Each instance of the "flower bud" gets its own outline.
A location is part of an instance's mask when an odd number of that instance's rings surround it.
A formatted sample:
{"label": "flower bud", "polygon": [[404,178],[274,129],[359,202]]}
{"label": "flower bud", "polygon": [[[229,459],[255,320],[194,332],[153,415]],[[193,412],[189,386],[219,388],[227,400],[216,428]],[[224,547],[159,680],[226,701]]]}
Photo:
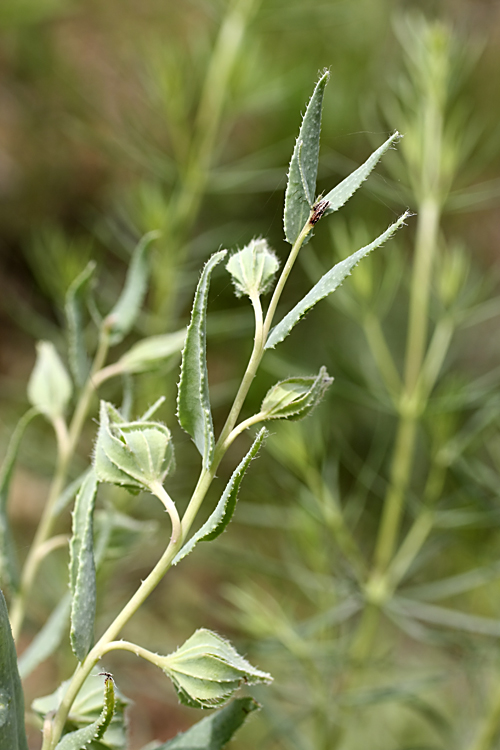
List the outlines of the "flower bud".
{"label": "flower bud", "polygon": [[325,392],[333,380],[328,374],[325,367],[322,367],[317,376],[292,377],[278,383],[269,390],[261,405],[261,412],[265,415],[264,419],[288,419],[297,420],[306,417],[322,399]]}
{"label": "flower bud", "polygon": [[276,272],[279,267],[279,261],[264,239],[254,239],[245,247],[231,256],[226,266],[227,271],[231,274],[235,288],[236,296],[248,295],[249,297],[266,293],[271,286]]}

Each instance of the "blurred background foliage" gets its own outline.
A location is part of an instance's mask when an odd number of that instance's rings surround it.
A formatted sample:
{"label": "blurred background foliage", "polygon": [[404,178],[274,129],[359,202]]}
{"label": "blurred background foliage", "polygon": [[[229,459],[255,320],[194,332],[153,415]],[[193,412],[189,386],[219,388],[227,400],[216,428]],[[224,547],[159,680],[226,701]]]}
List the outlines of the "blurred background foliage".
{"label": "blurred background foliage", "polygon": [[[392,0],[192,0],[182,3],[154,0],[2,0],[0,7],[0,437],[3,445],[26,404],[25,383],[35,359],[34,340],[48,337],[62,350],[61,322],[65,290],[92,257],[99,263],[96,308],[107,313],[119,290],[131,250],[143,232],[159,228],[152,287],[136,336],[175,331],[184,325],[201,263],[217,248],[242,246],[255,235],[264,235],[284,258],[281,214],[286,171],[304,105],[319,70],[328,66],[333,74],[325,99],[319,185],[326,190],[356,167],[395,128],[406,137],[339,216],[320,226],[302,256],[302,273],[295,273],[284,306],[292,304],[330,265],[375,237],[405,205],[420,213],[430,188],[424,173],[427,101],[437,101],[440,140],[437,243],[428,311],[434,349],[425,374],[429,381],[405,493],[407,508],[401,527],[408,544],[396,558],[396,591],[380,605],[366,586],[384,499],[390,484],[392,450],[400,412],[394,397],[403,367],[416,219],[389,246],[363,262],[343,288],[316,309],[278,354],[268,353],[248,413],[278,376],[315,372],[322,363],[336,379],[325,407],[304,423],[279,426],[243,488],[235,523],[224,537],[174,571],[130,625],[130,637],[166,651],[201,625],[230,634],[276,682],[260,696],[265,709],[233,742],[235,748],[318,750],[333,748],[494,748],[500,704],[499,515],[499,432],[498,268],[500,183],[499,76],[500,9],[494,0],[402,1]],[[111,552],[100,570],[100,628],[156,560],[165,533],[164,521],[154,502],[109,492],[100,514],[115,517]],[[209,364],[212,399],[221,421],[251,347],[251,314],[219,274],[211,298]],[[133,699],[132,750],[154,737],[167,738],[194,721],[153,669],[123,655],[108,658],[123,691]],[[24,441],[11,509],[21,553],[32,536],[55,459],[49,430],[37,423]],[[170,493],[181,502],[194,484],[196,454],[170,415],[178,367],[169,366],[134,381],[135,410],[166,392],[165,420],[175,432],[179,467]],[[39,629],[67,588],[66,552],[62,549],[47,557],[30,609],[26,640]],[[68,674],[72,658],[67,646],[28,679],[29,695],[48,693]],[[360,623],[371,605],[383,611],[370,637],[359,646]],[[91,421],[83,438],[74,477],[85,467],[95,427]],[[123,388],[107,386],[106,396],[120,404]]]}

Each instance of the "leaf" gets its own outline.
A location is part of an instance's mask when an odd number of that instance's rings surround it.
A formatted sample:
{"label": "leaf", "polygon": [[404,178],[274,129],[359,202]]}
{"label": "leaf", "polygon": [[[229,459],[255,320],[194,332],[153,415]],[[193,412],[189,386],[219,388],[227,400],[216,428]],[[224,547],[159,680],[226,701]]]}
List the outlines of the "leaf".
{"label": "leaf", "polygon": [[408,210],[381,235],[370,244],[362,248],[337,264],[320,279],[311,290],[271,331],[268,337],[264,349],[272,349],[279,343],[284,340],[303,315],[319,301],[334,291],[350,273],[357,263],[364,257],[387,241],[404,222],[409,215]]}
{"label": "leaf", "polygon": [[325,71],[319,80],[312,95],[303,118],[299,133],[290,162],[288,174],[288,181],[285,195],[284,218],[285,237],[291,245],[295,242],[309,217],[315,196],[319,154],[319,147],[323,98],[325,87],[329,79],[329,72]]}
{"label": "leaf", "polygon": [[333,378],[329,377],[325,367],[321,367],[318,376],[288,378],[272,387],[266,395],[262,403],[260,412],[264,415],[262,420],[277,419],[285,419],[298,420],[308,416],[322,399],[326,390],[333,381]]}
{"label": "leaf", "polygon": [[73,516],[73,534],[70,544],[70,588],[72,597],[71,608],[71,627],[70,636],[72,648],[78,660],[83,661],[93,644],[93,635],[96,606],[96,578],[94,557],[93,522],[93,515],[98,482],[95,472],[90,472],[85,479],[77,495]]}
{"label": "leaf", "polygon": [[259,704],[253,699],[249,697],[235,699],[225,707],[200,721],[185,732],[179,734],[168,742],[158,746],[155,750],[222,750],[246,720],[249,714],[260,708]]}
{"label": "leaf", "polygon": [[24,697],[18,670],[16,651],[9,621],[5,599],[0,590],[0,746],[1,750],[28,750],[28,747],[24,724]]}
{"label": "leaf", "polygon": [[90,261],[85,268],[70,285],[66,295],[65,308],[68,336],[68,359],[74,381],[78,387],[82,387],[88,376],[90,368],[84,337],[83,310],[83,304],[89,283],[94,273],[96,266],[95,261]]}
{"label": "leaf", "polygon": [[148,371],[158,366],[160,362],[181,351],[185,341],[186,335],[186,329],[168,334],[148,337],[140,341],[136,344],[118,360],[117,364],[120,368],[121,372],[133,374]]}
{"label": "leaf", "polygon": [[233,515],[237,500],[239,488],[244,475],[251,461],[256,455],[267,435],[267,430],[263,427],[257,435],[250,449],[233,473],[214,511],[205,523],[181,549],[174,559],[172,564],[176,565],[191,552],[199,541],[210,541],[216,538],[225,530]]}
{"label": "leaf", "polygon": [[371,155],[366,161],[326,195],[323,200],[329,202],[324,215],[327,215],[336,211],[343,206],[367,178],[382,156],[390,147],[393,144],[400,140],[402,136],[397,131],[375,151]]}
{"label": "leaf", "polygon": [[19,671],[22,679],[26,679],[39,665],[54,653],[61,643],[66,632],[69,621],[71,606],[71,596],[69,591],[61,600],[50,616],[45,624],[19,658]]}
{"label": "leaf", "polygon": [[72,386],[70,378],[53,344],[45,340],[37,343],[37,359],[29,380],[27,392],[30,403],[51,421],[63,415],[72,395]]}
{"label": "leaf", "polygon": [[178,389],[177,414],[180,425],[193,439],[203,459],[203,468],[207,469],[211,462],[215,443],[209,395],[206,359],[206,314],[208,293],[211,274],[216,265],[220,263],[226,255],[226,251],[220,251],[212,256],[205,265],[200,278],[194,299],[190,322],[182,355],[181,375]]}
{"label": "leaf", "polygon": [[0,584],[12,590],[16,590],[19,584],[19,576],[18,565],[8,517],[7,509],[10,486],[16,459],[22,437],[27,426],[38,413],[37,409],[30,409],[20,419],[11,437],[5,458],[0,471]]}
{"label": "leaf", "polygon": [[114,682],[112,678],[106,678],[105,682],[104,703],[102,712],[99,718],[94,722],[85,727],[69,733],[65,735],[57,745],[55,750],[81,750],[86,747],[89,742],[95,741],[101,739],[109,726],[114,715],[115,705]]}
{"label": "leaf", "polygon": [[122,292],[116,304],[104,321],[104,326],[108,328],[110,335],[110,344],[115,345],[121,342],[132,328],[143,304],[150,272],[149,256],[150,243],[161,235],[158,231],[152,231],[143,236],[133,253]]}
{"label": "leaf", "polygon": [[158,664],[171,679],[182,703],[191,707],[210,708],[224,704],[241,684],[271,683],[272,679],[270,675],[255,668],[240,655],[229,642],[207,629],[199,629],[180,647],[172,654],[158,659]]}

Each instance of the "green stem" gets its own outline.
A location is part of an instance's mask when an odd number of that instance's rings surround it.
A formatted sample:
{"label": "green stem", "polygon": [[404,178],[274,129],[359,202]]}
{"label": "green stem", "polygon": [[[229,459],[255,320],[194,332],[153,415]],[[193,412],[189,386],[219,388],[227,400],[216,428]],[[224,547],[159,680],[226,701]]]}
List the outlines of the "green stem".
{"label": "green stem", "polygon": [[379,319],[374,315],[372,311],[368,311],[364,317],[363,324],[364,332],[374,360],[390,396],[395,400],[398,394],[401,393],[402,387],[401,379],[384,335]]}

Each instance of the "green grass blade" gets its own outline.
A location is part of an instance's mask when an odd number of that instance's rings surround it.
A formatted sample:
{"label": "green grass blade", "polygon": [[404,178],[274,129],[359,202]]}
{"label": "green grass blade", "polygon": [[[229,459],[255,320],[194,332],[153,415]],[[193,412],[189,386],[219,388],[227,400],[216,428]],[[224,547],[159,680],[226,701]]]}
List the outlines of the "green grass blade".
{"label": "green grass blade", "polygon": [[350,273],[357,263],[364,257],[387,241],[404,222],[409,215],[406,211],[402,216],[374,241],[337,264],[321,278],[308,294],[284,317],[280,323],[271,330],[265,345],[265,349],[271,349],[284,340],[303,315],[311,309],[316,303],[330,294],[339,286]]}
{"label": "green grass blade", "polygon": [[208,294],[211,274],[216,265],[220,263],[226,255],[226,251],[220,251],[212,256],[204,266],[195,295],[190,322],[187,332],[182,357],[181,375],[178,389],[177,414],[180,425],[193,439],[203,459],[203,468],[209,468],[215,444],[209,395],[206,359],[206,315]]}
{"label": "green grass blade", "polygon": [[0,750],[28,750],[24,721],[24,697],[18,670],[16,651],[11,631],[5,600],[2,592],[0,590]]}
{"label": "green grass blade", "polygon": [[329,205],[324,214],[327,215],[337,210],[343,206],[358,189],[370,174],[384,153],[389,149],[391,145],[397,142],[402,136],[396,131],[390,138],[385,141],[366,161],[326,195],[323,200],[329,201]]}
{"label": "green grass blade", "polygon": [[19,658],[19,671],[22,679],[26,679],[39,665],[53,654],[62,642],[64,636],[68,626],[71,606],[71,597],[69,591],[61,600],[50,616],[45,624]]}
{"label": "green grass blade", "polygon": [[70,588],[72,596],[71,609],[71,644],[74,652],[79,661],[83,660],[92,646],[94,623],[96,607],[96,593],[95,566],[93,550],[93,515],[98,482],[93,470],[87,476],[81,487],[76,499],[73,517],[73,534],[70,544]]}
{"label": "green grass blade", "polygon": [[289,166],[288,181],[285,195],[284,218],[285,237],[290,244],[294,243],[308,219],[315,196],[318,165],[321,122],[324,90],[329,78],[329,73],[327,70],[320,78],[312,95],[303,118],[301,126]]}
{"label": "green grass blade", "polygon": [[68,360],[75,384],[79,387],[83,386],[89,374],[90,365],[84,338],[84,327],[83,316],[84,302],[89,283],[95,271],[96,263],[92,260],[71,284],[66,295],[65,310],[68,338]]}
{"label": "green grass blade", "polygon": [[257,435],[250,449],[233,473],[214,511],[206,522],[181,549],[173,561],[174,566],[188,555],[200,541],[210,541],[216,538],[225,530],[233,515],[237,500],[239,488],[244,475],[250,463],[256,455],[267,435],[267,430],[263,427]]}

